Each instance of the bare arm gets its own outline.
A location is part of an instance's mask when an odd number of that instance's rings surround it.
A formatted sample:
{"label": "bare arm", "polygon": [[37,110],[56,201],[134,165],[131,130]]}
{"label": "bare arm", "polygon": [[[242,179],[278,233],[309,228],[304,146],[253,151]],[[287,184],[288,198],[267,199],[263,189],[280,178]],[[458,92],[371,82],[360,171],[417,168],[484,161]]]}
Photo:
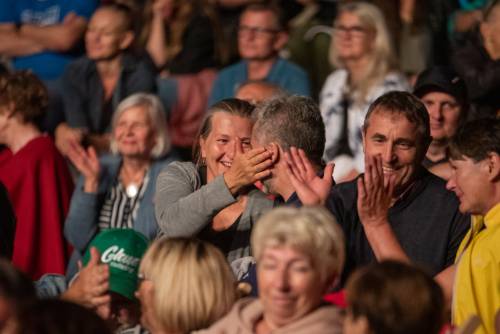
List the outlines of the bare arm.
{"label": "bare arm", "polygon": [[155,64],[158,68],[164,66],[168,59],[168,55],[166,38],[163,18],[160,10],[153,10],[153,17],[151,23],[151,30],[150,30],[146,47],[148,52],[153,60]]}
{"label": "bare arm", "polygon": [[45,49],[54,51],[63,52],[67,51],[73,48],[83,35],[85,31],[87,22],[85,18],[78,16],[75,13],[71,12],[66,16],[61,24],[58,24],[42,27],[30,24],[23,24],[20,29],[20,34],[40,45]]}
{"label": "bare arm", "polygon": [[453,288],[456,270],[456,264],[453,264],[442,271],[435,276],[435,280],[441,287],[443,291],[445,298],[445,304],[447,308],[451,308],[451,303],[453,292]]}
{"label": "bare arm", "polygon": [[10,23],[0,24],[0,53],[9,57],[12,57],[28,55],[40,52],[44,49],[42,46],[29,38],[26,37],[17,32],[14,24]]}

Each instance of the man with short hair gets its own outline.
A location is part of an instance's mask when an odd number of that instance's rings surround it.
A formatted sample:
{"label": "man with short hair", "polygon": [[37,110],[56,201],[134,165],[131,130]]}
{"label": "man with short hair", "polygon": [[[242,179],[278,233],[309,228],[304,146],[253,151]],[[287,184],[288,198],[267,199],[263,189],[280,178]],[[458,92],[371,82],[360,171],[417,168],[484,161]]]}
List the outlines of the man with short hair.
{"label": "man with short hair", "polygon": [[[265,147],[273,152],[272,176],[263,182],[272,193],[281,195],[286,202],[291,204],[299,202],[298,197],[305,204],[318,204],[317,199],[326,198],[326,205],[334,213],[346,236],[347,250],[345,277],[354,269],[365,264],[388,258],[410,261],[423,265],[433,276],[453,263],[457,248],[468,228],[468,217],[458,212],[458,201],[452,192],[446,190],[445,181],[429,173],[421,164],[430,141],[429,118],[424,105],[414,96],[405,92],[390,92],[377,99],[370,108],[365,119],[363,138],[367,170],[364,175],[353,181],[335,186],[330,194],[332,167],[328,165],[322,178],[315,176],[321,167],[325,133],[318,107],[312,100],[294,96],[276,99],[257,107],[252,139],[252,147]],[[300,165],[296,173],[289,170],[290,159],[285,159],[289,154]],[[311,160],[311,167],[307,166],[306,160]]]}
{"label": "man with short hair", "polygon": [[336,186],[330,199],[331,206],[344,230],[348,244],[346,270],[346,277],[353,269],[371,262],[388,258],[410,261],[423,266],[431,275],[436,275],[452,264],[458,247],[469,226],[469,218],[459,212],[457,200],[453,193],[445,189],[445,181],[428,172],[421,164],[427,151],[431,139],[430,135],[429,116],[425,107],[415,96],[406,92],[389,92],[380,97],[372,103],[365,118],[363,129],[363,142],[366,165],[365,173],[356,180]]}
{"label": "man with short hair", "polygon": [[218,75],[214,83],[209,101],[209,106],[225,98],[233,97],[240,84],[248,80],[262,80],[277,84],[283,89],[292,93],[308,96],[310,92],[309,81],[306,73],[298,66],[279,57],[278,53],[285,45],[288,39],[281,13],[277,7],[267,4],[254,4],[247,7],[241,15],[238,31],[238,45],[241,61],[222,70]]}
{"label": "man with short hair", "polygon": [[473,333],[480,334],[487,333],[494,334],[500,307],[500,256],[498,249],[500,240],[500,121],[495,119],[484,119],[467,123],[457,133],[451,143],[451,162],[453,169],[451,177],[447,184],[447,188],[455,192],[460,201],[460,211],[473,214],[472,227],[460,246],[457,254],[454,295],[452,309],[453,323],[460,326],[466,322],[470,316],[478,316],[480,320],[480,328]]}
{"label": "man with short hair", "polygon": [[448,147],[449,141],[455,133],[457,129],[465,120],[467,116],[468,108],[467,94],[465,85],[462,79],[449,68],[442,66],[437,66],[426,70],[418,76],[414,89],[414,93],[425,105],[429,114],[430,122],[430,128],[432,140],[424,158],[423,165],[435,174],[447,180],[451,173],[451,168],[449,164]]}

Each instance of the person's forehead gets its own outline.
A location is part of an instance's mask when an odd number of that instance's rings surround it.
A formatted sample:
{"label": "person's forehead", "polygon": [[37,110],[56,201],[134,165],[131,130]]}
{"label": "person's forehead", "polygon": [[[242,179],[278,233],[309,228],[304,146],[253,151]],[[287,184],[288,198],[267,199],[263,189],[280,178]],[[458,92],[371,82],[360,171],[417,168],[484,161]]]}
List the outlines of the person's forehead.
{"label": "person's forehead", "polygon": [[89,24],[91,25],[97,23],[104,26],[112,28],[119,28],[125,25],[126,21],[125,16],[121,13],[117,11],[113,10],[109,8],[102,8],[97,10],[91,18]]}
{"label": "person's forehead", "polygon": [[425,94],[421,97],[421,100],[441,100],[452,101],[457,104],[457,99],[452,95],[448,93],[438,89],[434,90],[430,91]]}
{"label": "person's forehead", "polygon": [[381,108],[373,111],[370,115],[368,121],[368,125],[367,132],[371,129],[386,130],[387,123],[396,124],[398,125],[398,128],[405,128],[412,131],[416,133],[416,129],[417,125],[411,122],[402,112],[385,109]]}
{"label": "person's forehead", "polygon": [[240,24],[248,23],[252,23],[252,27],[272,28],[276,27],[278,23],[277,18],[271,10],[246,10],[241,16],[240,20]]}

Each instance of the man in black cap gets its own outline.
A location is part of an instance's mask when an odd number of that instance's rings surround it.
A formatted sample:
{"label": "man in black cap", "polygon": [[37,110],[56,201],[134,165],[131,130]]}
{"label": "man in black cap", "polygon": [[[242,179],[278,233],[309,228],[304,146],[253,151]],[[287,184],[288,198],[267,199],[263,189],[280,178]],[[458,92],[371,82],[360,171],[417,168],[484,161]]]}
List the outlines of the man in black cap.
{"label": "man in black cap", "polygon": [[437,175],[447,180],[451,172],[451,168],[448,161],[448,144],[450,139],[455,133],[467,116],[468,106],[466,88],[463,80],[459,77],[449,68],[440,66],[436,66],[421,73],[417,79],[414,90],[414,94],[425,104],[429,114],[430,124],[430,128],[432,140],[422,164],[432,172]]}

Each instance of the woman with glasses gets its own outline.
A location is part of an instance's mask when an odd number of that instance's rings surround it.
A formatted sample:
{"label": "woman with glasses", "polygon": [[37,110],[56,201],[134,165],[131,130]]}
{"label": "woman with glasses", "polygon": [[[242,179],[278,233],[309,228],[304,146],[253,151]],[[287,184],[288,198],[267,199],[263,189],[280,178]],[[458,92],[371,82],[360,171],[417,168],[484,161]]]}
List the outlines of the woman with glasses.
{"label": "woman with glasses", "polygon": [[397,71],[397,64],[390,38],[383,15],[377,7],[367,3],[353,2],[341,6],[334,24],[334,32],[331,44],[330,61],[337,69],[327,78],[320,95],[320,106],[322,115],[326,128],[326,141],[324,159],[328,162],[335,161],[335,176],[338,181],[351,179],[364,170],[364,156],[362,146],[362,127],[368,107],[377,97],[389,91],[396,90],[408,90],[409,86],[404,76]]}

